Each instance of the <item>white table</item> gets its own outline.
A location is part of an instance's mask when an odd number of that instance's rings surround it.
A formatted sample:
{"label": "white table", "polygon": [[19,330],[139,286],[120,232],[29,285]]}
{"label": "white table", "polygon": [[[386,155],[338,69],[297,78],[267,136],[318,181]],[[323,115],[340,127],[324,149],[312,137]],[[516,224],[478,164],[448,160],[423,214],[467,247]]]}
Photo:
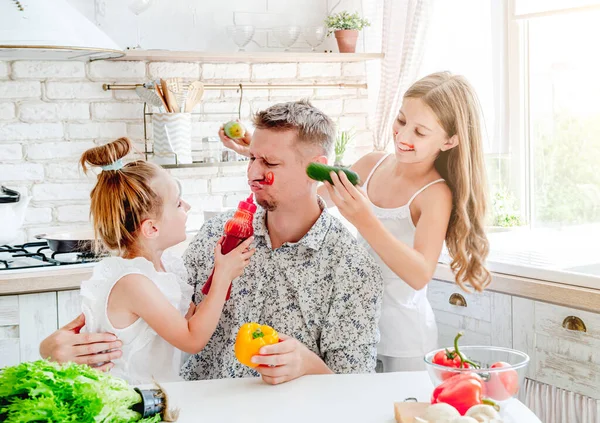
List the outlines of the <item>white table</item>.
{"label": "white table", "polygon": [[[236,379],[168,383],[163,384],[172,404],[180,408],[179,423],[203,422],[252,423],[335,423],[395,423],[393,402],[412,397],[428,403],[433,387],[426,372],[402,372],[402,373],[306,376],[291,382],[276,386],[267,385],[258,378]],[[541,423],[539,419],[519,401],[512,400],[504,404],[502,415],[505,423]]]}

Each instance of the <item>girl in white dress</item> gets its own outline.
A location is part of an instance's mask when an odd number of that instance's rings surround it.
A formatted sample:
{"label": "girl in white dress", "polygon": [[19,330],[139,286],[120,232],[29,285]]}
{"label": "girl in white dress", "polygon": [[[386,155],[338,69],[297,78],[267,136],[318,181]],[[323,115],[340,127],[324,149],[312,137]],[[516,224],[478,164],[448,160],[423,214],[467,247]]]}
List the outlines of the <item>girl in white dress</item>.
{"label": "girl in white dress", "polygon": [[430,75],[416,82],[405,93],[400,111],[393,125],[394,153],[375,152],[362,157],[352,167],[364,182],[361,190],[351,185],[344,173],[332,174],[333,185],[326,182],[320,192],[359,231],[359,239],[380,265],[384,276],[384,296],[379,326],[381,338],[378,348],[378,363],[382,371],[424,370],[423,355],[437,347],[437,328],[434,315],[428,300],[426,287],[433,276],[445,241],[452,259],[451,267],[456,276],[456,281],[464,290],[468,284],[480,292],[491,282],[490,274],[483,265],[489,249],[484,227],[486,207],[486,183],[479,107],[475,92],[463,77],[443,72]]}
{"label": "girl in white dress", "polygon": [[95,266],[92,278],[81,285],[82,306],[86,324],[84,330],[91,332],[112,332],[122,341],[122,357],[113,361],[113,374],[135,384],[151,383],[153,378],[159,382],[179,380],[182,351],[192,354],[201,351],[212,335],[220,317],[230,283],[235,278],[241,275],[254,251],[250,247],[253,238],[248,239],[229,254],[221,255],[220,240],[215,249],[215,271],[211,291],[197,307],[191,302],[192,289],[187,283],[186,271],[181,259],[163,251],[185,240],[185,227],[189,205],[181,199],[179,185],[173,177],[160,167],[144,161],[136,161],[123,165],[122,160],[131,150],[131,142],[124,137],[105,145],[91,149],[83,154],[80,162],[85,172],[91,165],[102,168],[91,194],[91,215],[96,236],[107,249],[117,252],[118,256],[104,259]]}

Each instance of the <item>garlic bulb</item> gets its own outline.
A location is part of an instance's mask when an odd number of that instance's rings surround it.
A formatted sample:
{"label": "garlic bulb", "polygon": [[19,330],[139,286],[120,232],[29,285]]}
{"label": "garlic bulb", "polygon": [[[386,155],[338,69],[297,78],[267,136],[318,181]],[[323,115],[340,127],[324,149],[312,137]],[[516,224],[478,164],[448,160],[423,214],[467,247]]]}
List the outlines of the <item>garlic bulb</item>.
{"label": "garlic bulb", "polygon": [[430,423],[434,423],[448,421],[460,416],[460,413],[452,406],[448,404],[444,403],[431,404],[433,405],[428,406],[422,418]]}
{"label": "garlic bulb", "polygon": [[496,420],[501,422],[500,416],[496,410],[492,406],[484,404],[472,406],[465,415],[473,418],[479,423],[491,423]]}
{"label": "garlic bulb", "polygon": [[449,423],[478,423],[478,421],[471,417],[467,416],[462,416],[449,421]]}

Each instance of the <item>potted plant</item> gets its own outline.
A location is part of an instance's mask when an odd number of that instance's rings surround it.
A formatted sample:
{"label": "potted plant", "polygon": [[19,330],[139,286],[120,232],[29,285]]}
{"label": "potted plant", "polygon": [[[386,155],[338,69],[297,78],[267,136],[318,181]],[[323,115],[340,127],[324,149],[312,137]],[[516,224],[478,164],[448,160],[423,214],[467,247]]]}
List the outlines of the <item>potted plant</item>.
{"label": "potted plant", "polygon": [[493,194],[492,205],[493,221],[491,226],[488,227],[488,232],[505,232],[524,225],[523,224],[520,214],[516,211],[515,200],[511,193],[505,188],[505,187],[501,187]]}
{"label": "potted plant", "polygon": [[348,145],[354,137],[356,135],[351,131],[341,131],[338,135],[335,142],[335,157],[334,166],[343,166],[343,157],[348,146]]}
{"label": "potted plant", "polygon": [[351,14],[346,11],[342,11],[342,12],[328,16],[325,21],[325,23],[329,31],[328,35],[334,33],[337,41],[338,47],[340,53],[354,53],[356,49],[356,45],[359,31],[365,27],[370,26],[370,22],[368,20],[361,18],[357,12]]}

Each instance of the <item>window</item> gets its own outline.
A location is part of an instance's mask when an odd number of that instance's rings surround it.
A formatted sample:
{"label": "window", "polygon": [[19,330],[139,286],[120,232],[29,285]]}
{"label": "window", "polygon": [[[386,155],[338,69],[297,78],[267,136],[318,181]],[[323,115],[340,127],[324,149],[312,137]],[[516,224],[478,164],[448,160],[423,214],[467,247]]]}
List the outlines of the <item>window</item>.
{"label": "window", "polygon": [[464,0],[449,2],[434,0],[434,12],[430,37],[424,57],[422,74],[445,69],[465,75],[475,87],[482,103],[488,138],[486,157],[492,197],[493,220],[489,235],[491,244],[490,269],[501,272],[586,286],[600,286],[600,160],[600,56],[596,44],[600,37],[600,0],[524,0],[492,1]]}

